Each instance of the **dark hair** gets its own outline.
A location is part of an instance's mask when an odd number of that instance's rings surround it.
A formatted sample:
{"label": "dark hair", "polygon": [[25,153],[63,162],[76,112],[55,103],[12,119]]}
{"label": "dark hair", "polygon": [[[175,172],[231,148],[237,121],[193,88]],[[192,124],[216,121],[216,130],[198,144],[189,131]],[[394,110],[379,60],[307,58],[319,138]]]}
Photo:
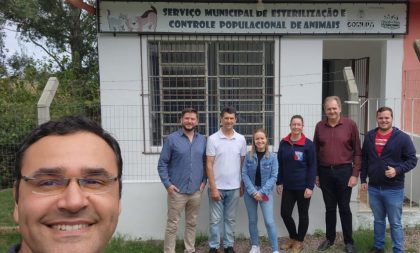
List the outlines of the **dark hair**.
{"label": "dark hair", "polygon": [[376,115],[385,111],[389,111],[391,114],[392,119],[393,117],[393,111],[390,107],[382,106],[384,107],[380,107],[377,111]]}
{"label": "dark hair", "polygon": [[291,117],[290,124],[291,124],[294,118],[295,119],[299,119],[303,122],[301,123],[304,124],[304,121],[302,116],[300,115],[294,115]]}
{"label": "dark hair", "polygon": [[22,162],[26,151],[32,144],[45,137],[53,135],[67,135],[80,132],[86,132],[94,134],[103,139],[111,148],[114,152],[118,169],[119,191],[119,197],[121,198],[122,185],[121,180],[123,163],[121,155],[121,151],[118,143],[114,137],[113,137],[98,124],[95,122],[83,116],[67,116],[59,119],[49,121],[40,125],[27,136],[16,153],[15,172],[16,179],[15,186],[15,201],[18,202],[19,196],[19,188],[21,176]]}
{"label": "dark hair", "polygon": [[234,114],[236,118],[236,109],[232,107],[228,106],[229,107],[225,107],[221,110],[220,117],[223,117],[224,115],[224,113],[233,114]]}
{"label": "dark hair", "polygon": [[181,118],[187,113],[195,113],[198,117],[198,111],[196,109],[189,107],[184,109],[183,110],[181,113]]}

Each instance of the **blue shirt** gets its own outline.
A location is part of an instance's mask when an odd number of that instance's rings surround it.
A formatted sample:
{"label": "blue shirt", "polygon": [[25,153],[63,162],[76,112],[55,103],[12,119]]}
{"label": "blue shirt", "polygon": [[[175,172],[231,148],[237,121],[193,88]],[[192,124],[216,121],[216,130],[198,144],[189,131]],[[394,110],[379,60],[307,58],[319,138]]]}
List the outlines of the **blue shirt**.
{"label": "blue shirt", "polygon": [[161,180],[166,188],[174,184],[183,194],[192,194],[199,190],[200,184],[206,180],[205,170],[206,154],[206,140],[204,136],[196,132],[193,137],[192,142],[190,142],[188,138],[184,133],[182,129],[181,129],[167,136],[162,149],[158,163],[158,172]]}

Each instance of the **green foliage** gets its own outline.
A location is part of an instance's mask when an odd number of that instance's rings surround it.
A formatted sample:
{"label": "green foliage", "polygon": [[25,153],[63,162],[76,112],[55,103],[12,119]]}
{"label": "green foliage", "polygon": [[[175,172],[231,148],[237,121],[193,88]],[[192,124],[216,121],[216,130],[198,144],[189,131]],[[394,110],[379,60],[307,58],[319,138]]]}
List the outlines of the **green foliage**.
{"label": "green foliage", "polygon": [[[359,230],[353,232],[353,240],[354,238],[356,248],[358,252],[368,252],[371,247],[372,247],[374,243],[373,238],[373,230],[359,229]],[[385,249],[387,253],[391,248],[391,242],[389,234],[387,234],[386,236],[385,245]]]}
{"label": "green foliage", "polygon": [[14,231],[15,232],[5,231],[0,231],[0,252],[7,252],[8,248],[13,245],[19,242],[20,241],[20,237],[19,233]]}
{"label": "green foliage", "polygon": [[316,237],[323,237],[325,234],[322,229],[315,229],[314,233],[312,234]]}
{"label": "green foliage", "polygon": [[0,190],[0,201],[1,205],[0,212],[0,226],[14,226],[15,222],[13,221],[12,214],[14,206],[14,202],[12,190],[11,188],[3,190]]}
{"label": "green foliage", "polygon": [[61,71],[73,69],[77,75],[81,75],[94,72],[97,64],[96,39],[96,21],[94,16],[75,8],[71,7],[63,1],[49,0],[3,0],[0,6],[0,14],[7,20],[13,22],[21,33],[23,39],[31,42],[43,49],[54,61],[59,67]]}
{"label": "green foliage", "polygon": [[140,237],[140,239],[133,239],[125,237],[126,236],[116,235],[112,240],[108,246],[105,252],[107,253],[126,252],[136,252],[149,253],[162,252],[163,246],[161,241],[155,241],[151,240],[147,241],[142,241]]}
{"label": "green foliage", "polygon": [[[37,111],[36,104],[49,77],[54,76],[58,78],[60,84],[50,109],[51,118],[58,118],[65,115],[74,114],[86,115],[99,121],[100,112],[96,30],[96,21],[94,16],[70,6],[63,1],[49,0],[2,0],[0,6],[0,189],[11,187],[13,175],[13,168],[16,150],[23,139],[37,124]],[[15,54],[7,58],[5,53],[7,50],[4,46],[4,29],[6,24],[14,24],[20,33],[21,40],[35,44],[47,53],[49,58],[42,61],[34,59],[23,54]],[[88,0],[90,4],[94,0]]]}

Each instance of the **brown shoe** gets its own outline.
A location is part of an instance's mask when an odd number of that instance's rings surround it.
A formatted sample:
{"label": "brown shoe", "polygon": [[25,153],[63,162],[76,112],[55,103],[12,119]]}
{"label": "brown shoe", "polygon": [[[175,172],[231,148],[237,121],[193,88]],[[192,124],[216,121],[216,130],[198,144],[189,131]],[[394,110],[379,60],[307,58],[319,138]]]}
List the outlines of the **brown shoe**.
{"label": "brown shoe", "polygon": [[285,243],[280,245],[280,249],[283,250],[291,249],[295,243],[296,241],[294,239],[290,239]]}
{"label": "brown shoe", "polygon": [[303,248],[304,248],[303,246],[303,242],[297,241],[296,240],[292,247],[292,253],[298,253],[302,252]]}

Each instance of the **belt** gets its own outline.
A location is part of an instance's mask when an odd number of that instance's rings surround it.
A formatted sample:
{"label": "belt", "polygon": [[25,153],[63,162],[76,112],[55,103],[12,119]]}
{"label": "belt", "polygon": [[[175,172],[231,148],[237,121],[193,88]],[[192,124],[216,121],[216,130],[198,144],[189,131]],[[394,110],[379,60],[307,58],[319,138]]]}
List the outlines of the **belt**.
{"label": "belt", "polygon": [[346,163],[348,164],[331,165],[325,166],[320,166],[321,168],[332,169],[338,169],[351,167],[353,165],[350,163]]}

